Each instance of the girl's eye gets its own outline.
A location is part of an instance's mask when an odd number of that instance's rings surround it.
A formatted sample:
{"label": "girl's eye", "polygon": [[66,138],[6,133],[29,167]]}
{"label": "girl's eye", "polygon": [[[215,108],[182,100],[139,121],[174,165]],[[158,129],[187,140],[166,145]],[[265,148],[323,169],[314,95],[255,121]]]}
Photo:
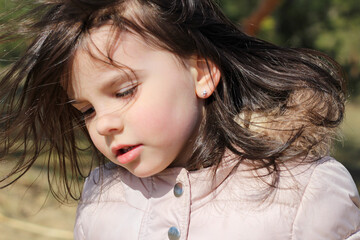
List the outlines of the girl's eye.
{"label": "girl's eye", "polygon": [[81,112],[83,116],[84,120],[85,119],[91,116],[95,111],[96,110],[92,107],[88,108],[86,110],[82,111]]}
{"label": "girl's eye", "polygon": [[137,85],[133,86],[131,86],[123,89],[117,93],[116,92],[116,97],[121,98],[129,97],[133,95],[134,95],[135,92],[137,88]]}

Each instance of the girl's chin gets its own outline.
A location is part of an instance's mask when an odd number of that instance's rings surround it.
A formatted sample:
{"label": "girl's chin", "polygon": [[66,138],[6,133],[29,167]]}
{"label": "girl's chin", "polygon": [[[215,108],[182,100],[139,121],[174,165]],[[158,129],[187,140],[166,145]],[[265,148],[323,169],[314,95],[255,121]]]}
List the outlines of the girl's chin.
{"label": "girl's chin", "polygon": [[127,166],[124,166],[127,170],[135,176],[141,178],[145,178],[153,176],[163,171],[168,167],[166,166],[157,166],[157,167],[152,164],[150,164],[150,166],[145,165],[147,164],[141,164],[143,163],[139,162],[135,165],[133,165],[131,164]]}

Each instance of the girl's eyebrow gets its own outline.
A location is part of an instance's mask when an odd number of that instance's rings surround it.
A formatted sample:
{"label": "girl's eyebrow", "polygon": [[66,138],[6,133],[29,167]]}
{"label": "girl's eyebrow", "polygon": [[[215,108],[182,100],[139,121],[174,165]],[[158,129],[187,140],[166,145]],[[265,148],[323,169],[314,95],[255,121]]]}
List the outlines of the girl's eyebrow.
{"label": "girl's eyebrow", "polygon": [[101,87],[102,91],[104,89],[108,89],[114,87],[114,85],[121,83],[127,82],[128,81],[132,81],[138,79],[139,74],[143,71],[139,70],[129,69],[122,69],[122,70],[118,72],[119,73],[115,75],[106,80],[104,84]]}

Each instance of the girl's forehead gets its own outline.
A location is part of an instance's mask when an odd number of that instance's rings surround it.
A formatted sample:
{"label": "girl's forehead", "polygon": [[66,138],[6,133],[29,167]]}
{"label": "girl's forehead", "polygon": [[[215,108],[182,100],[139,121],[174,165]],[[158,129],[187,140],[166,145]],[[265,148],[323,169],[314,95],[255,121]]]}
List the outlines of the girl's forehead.
{"label": "girl's forehead", "polygon": [[111,59],[114,56],[116,52],[120,51],[124,54],[138,54],[142,52],[147,51],[151,49],[143,38],[137,34],[126,30],[120,30],[115,27],[111,25],[105,25],[101,27],[91,30],[89,35],[86,37],[82,46],[77,52],[87,53],[90,56],[99,58],[103,60],[106,60],[101,58]]}
{"label": "girl's forehead", "polygon": [[163,61],[165,55],[170,55],[173,60],[177,62],[180,67],[181,64],[178,57],[174,54],[162,49],[153,47],[140,35],[126,30],[121,31],[110,25],[105,25],[101,27],[92,30],[89,35],[85,38],[80,46],[76,51],[72,62],[71,71],[71,79],[69,85],[70,89],[76,85],[80,78],[82,79],[95,76],[99,79],[103,79],[107,71],[116,69],[121,71],[125,69],[127,70],[134,71],[141,69],[149,69],[153,61]]}
{"label": "girl's forehead", "polygon": [[144,39],[136,34],[126,31],[120,31],[109,25],[103,25],[105,26],[92,30],[90,33],[83,41],[80,48],[77,49],[74,55],[72,69],[73,74],[76,74],[80,71],[85,71],[94,69],[98,69],[112,67],[121,67],[129,64],[132,65],[136,64],[135,60],[140,56],[144,56],[154,50],[146,44]]}
{"label": "girl's forehead", "polygon": [[137,66],[145,63],[145,61],[139,61],[139,59],[148,59],[150,54],[152,56],[159,54],[163,54],[165,52],[169,53],[178,60],[180,60],[177,55],[164,49],[159,46],[155,46],[138,34],[127,30],[122,30],[110,24],[108,24],[92,30],[83,40],[80,48],[77,49],[74,56],[72,69],[74,70],[85,69],[88,67],[92,68],[97,67],[124,67]]}

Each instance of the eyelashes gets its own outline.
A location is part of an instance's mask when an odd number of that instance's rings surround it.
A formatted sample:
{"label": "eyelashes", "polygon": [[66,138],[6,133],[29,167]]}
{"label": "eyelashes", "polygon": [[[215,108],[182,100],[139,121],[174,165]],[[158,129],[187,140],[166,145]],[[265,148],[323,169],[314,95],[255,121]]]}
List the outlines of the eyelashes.
{"label": "eyelashes", "polygon": [[133,85],[135,86],[130,86],[126,88],[122,89],[122,90],[115,94],[117,98],[126,98],[130,97],[134,95],[137,89],[138,85]]}
{"label": "eyelashes", "polygon": [[95,111],[96,110],[92,107],[88,108],[87,110],[83,111],[81,111],[82,116],[85,121],[86,117],[88,117],[92,115]]}
{"label": "eyelashes", "polygon": [[[114,97],[120,100],[128,101],[126,103],[131,100],[136,93],[138,88],[139,84],[136,84],[123,88],[119,91],[114,94]],[[89,106],[79,110],[81,113],[83,121],[84,120],[86,120],[94,116],[95,112],[95,108],[93,106],[89,105]]]}

